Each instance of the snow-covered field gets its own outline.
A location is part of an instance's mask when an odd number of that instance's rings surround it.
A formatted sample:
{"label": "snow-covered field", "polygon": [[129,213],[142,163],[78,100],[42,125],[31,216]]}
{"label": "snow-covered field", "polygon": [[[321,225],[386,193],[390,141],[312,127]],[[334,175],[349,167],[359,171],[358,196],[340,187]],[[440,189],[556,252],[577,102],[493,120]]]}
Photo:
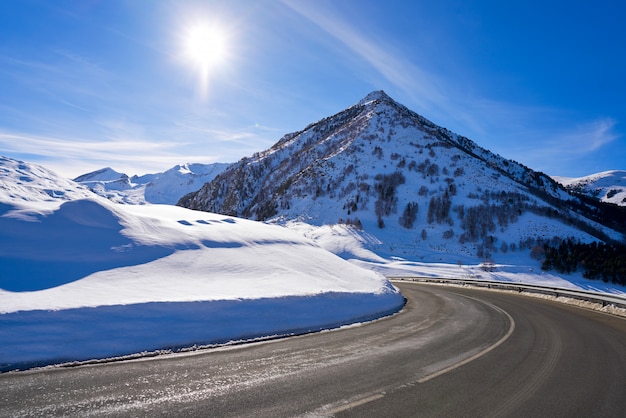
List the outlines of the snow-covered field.
{"label": "snow-covered field", "polygon": [[[300,222],[289,222],[287,226],[305,236],[310,238],[321,246],[364,268],[381,273],[388,277],[432,277],[485,280],[531,284],[542,286],[587,291],[626,296],[626,288],[601,281],[584,279],[580,271],[567,275],[541,270],[541,262],[530,257],[529,250],[494,254],[494,263],[487,267],[473,257],[464,256],[461,252],[453,253],[437,251],[437,238],[429,238],[431,250],[427,246],[420,249],[420,258],[404,256],[401,248],[396,248],[396,256],[384,245],[385,234],[379,234],[382,238],[377,238],[372,235],[345,225],[327,225],[319,227]],[[570,233],[572,228],[564,226],[562,230],[550,231],[547,236]]]}
{"label": "snow-covered field", "polygon": [[[388,244],[395,229],[376,230],[376,236],[345,225],[314,226],[295,221],[279,226],[165,205],[119,205],[41,167],[0,156],[0,342],[0,371],[50,364],[125,356],[309,332],[373,319],[399,311],[405,300],[384,276],[471,277],[624,294],[624,289],[583,279],[580,275],[561,276],[540,271],[539,262],[530,258],[527,250],[497,254],[495,271],[483,271],[472,255],[440,250],[444,243],[433,233],[419,254]],[[557,230],[549,234],[571,234],[571,230]],[[531,219],[534,228],[544,224]]]}
{"label": "snow-covered field", "polygon": [[139,352],[171,349],[319,330],[372,319],[395,312],[403,306],[403,296],[379,273],[364,269],[325,250],[297,232],[281,227],[165,205],[132,206],[115,204],[67,181],[59,179],[43,168],[3,158],[0,188],[0,362],[0,371],[63,362],[129,355]]}

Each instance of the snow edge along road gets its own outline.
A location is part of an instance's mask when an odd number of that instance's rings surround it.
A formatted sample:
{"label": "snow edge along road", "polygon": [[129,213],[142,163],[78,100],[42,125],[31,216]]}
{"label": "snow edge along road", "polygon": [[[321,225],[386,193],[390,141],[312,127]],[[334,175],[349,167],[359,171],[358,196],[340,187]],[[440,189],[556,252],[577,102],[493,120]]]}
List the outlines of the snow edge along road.
{"label": "snow edge along road", "polygon": [[200,346],[215,346],[262,339],[270,339],[315,332],[378,319],[399,312],[406,302],[400,291],[379,293],[347,293],[331,292],[310,296],[297,296],[244,300],[197,302],[148,303],[50,311],[25,311],[0,315],[0,340],[4,341],[0,353],[0,372],[63,364],[70,365],[98,362],[102,359],[122,360],[142,356],[154,356],[161,352],[177,352]]}

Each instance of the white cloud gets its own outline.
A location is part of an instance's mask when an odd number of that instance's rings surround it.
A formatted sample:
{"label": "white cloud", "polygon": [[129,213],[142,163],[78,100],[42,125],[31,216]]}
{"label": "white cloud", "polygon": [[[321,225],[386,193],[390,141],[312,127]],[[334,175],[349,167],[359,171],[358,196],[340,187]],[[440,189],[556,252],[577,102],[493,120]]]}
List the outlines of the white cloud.
{"label": "white cloud", "polygon": [[[584,157],[598,150],[603,146],[615,141],[620,136],[613,130],[617,122],[610,118],[604,118],[575,126],[571,128],[539,132],[535,134],[535,138],[529,138],[526,144],[527,151],[535,158],[553,158],[557,156],[570,159]],[[529,148],[534,147],[534,151]]]}
{"label": "white cloud", "polygon": [[619,139],[620,135],[615,132],[616,120],[609,118],[603,118],[569,128],[549,129],[541,131],[531,131],[523,133],[516,137],[517,145],[515,149],[517,155],[522,155],[523,163],[535,169],[551,174],[560,175],[565,172],[571,172],[573,177],[588,174],[583,171],[587,169],[589,159],[594,159],[593,154],[600,152],[601,148]]}
{"label": "white cloud", "polygon": [[180,152],[180,144],[141,140],[117,140],[95,141],[63,138],[6,132],[0,132],[0,153],[12,156],[22,154],[36,157],[28,160],[46,166],[62,175],[73,177],[95,169],[110,166],[119,171],[123,171],[130,175],[162,171],[178,163],[193,162],[217,162],[216,156],[190,152],[186,154]]}
{"label": "white cloud", "polygon": [[94,126],[95,131],[78,137],[70,135],[42,135],[0,129],[0,154],[15,158],[22,158],[34,163],[41,164],[67,177],[75,177],[84,173],[108,166],[130,175],[161,172],[177,164],[186,163],[233,162],[270,146],[276,141],[277,129],[257,124],[240,128],[211,128],[191,122],[177,122],[174,127],[148,128],[133,121],[112,118],[98,120]]}
{"label": "white cloud", "polygon": [[619,135],[614,130],[616,123],[615,119],[605,118],[575,127],[571,132],[566,132],[556,138],[555,142],[563,146],[567,153],[574,154],[586,154],[597,150],[601,147],[619,138]]}
{"label": "white cloud", "polygon": [[171,148],[171,145],[146,141],[117,140],[105,141],[97,141],[78,140],[45,136],[27,135],[16,133],[0,132],[0,144],[2,148],[13,152],[39,154],[43,156],[55,156],[62,155],[66,157],[75,157],[89,159],[101,157],[103,153],[120,154],[130,152],[142,153],[160,151]]}

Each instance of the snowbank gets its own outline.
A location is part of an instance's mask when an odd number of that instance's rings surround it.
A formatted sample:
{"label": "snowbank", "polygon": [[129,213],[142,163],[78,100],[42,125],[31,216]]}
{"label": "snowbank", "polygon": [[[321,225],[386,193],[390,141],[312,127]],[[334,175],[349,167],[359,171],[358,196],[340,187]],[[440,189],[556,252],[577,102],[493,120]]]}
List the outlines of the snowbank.
{"label": "snowbank", "polygon": [[278,298],[267,298],[190,302],[149,303],[47,311],[39,310],[18,312],[0,315],[0,371],[14,370],[60,363],[119,357],[164,350],[173,351],[184,348],[299,334],[333,328],[353,323],[371,320],[397,312],[403,304],[401,295],[389,286],[386,292],[376,293],[327,292],[309,296],[289,296]]}
{"label": "snowbank", "polygon": [[292,296],[307,296],[330,292],[363,293],[383,293],[388,291],[386,279],[380,274],[360,268],[323,249],[299,234],[286,228],[165,205],[123,206],[96,199],[83,199],[59,204],[55,211],[10,211],[0,218],[1,242],[0,313],[30,310],[52,310],[152,302],[179,302],[247,299]]}
{"label": "snowbank", "polygon": [[405,304],[402,295],[381,274],[358,267],[325,250],[300,234],[287,228],[164,205],[131,206],[114,204],[70,182],[57,182],[52,173],[45,171],[45,182],[35,176],[26,164],[6,159],[0,201],[0,371],[61,362],[129,355],[137,352],[174,349],[197,344],[214,344],[324,329],[375,318],[398,311]]}

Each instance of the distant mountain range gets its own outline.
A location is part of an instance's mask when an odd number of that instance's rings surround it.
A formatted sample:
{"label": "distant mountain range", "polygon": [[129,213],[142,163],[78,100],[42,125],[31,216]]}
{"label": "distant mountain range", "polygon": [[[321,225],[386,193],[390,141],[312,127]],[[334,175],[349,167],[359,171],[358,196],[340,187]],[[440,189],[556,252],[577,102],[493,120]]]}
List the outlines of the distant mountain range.
{"label": "distant mountain range", "polygon": [[230,164],[215,163],[213,164],[191,164],[177,165],[164,172],[130,177],[126,174],[117,172],[111,168],[105,168],[79,176],[73,180],[88,187],[92,190],[92,191],[117,203],[136,204],[152,203],[157,204],[174,204],[185,194],[197,190],[204,184],[210,181]]}
{"label": "distant mountain range", "polygon": [[598,200],[622,206],[626,206],[626,171],[614,170],[599,173],[579,178],[557,177],[555,175],[554,179],[565,186],[569,191],[587,195]]}
{"label": "distant mountain range", "polygon": [[583,198],[548,176],[482,148],[472,141],[435,124],[393,100],[382,91],[375,91],[348,109],[309,125],[301,131],[287,134],[269,149],[232,164],[200,189],[184,196],[177,204],[188,208],[286,224],[296,221],[316,226],[339,224],[351,225],[368,236],[371,248],[381,254],[418,257],[428,254],[489,258],[532,247],[551,240],[570,237],[585,242],[596,240],[623,241],[626,230],[626,212],[595,199]]}

